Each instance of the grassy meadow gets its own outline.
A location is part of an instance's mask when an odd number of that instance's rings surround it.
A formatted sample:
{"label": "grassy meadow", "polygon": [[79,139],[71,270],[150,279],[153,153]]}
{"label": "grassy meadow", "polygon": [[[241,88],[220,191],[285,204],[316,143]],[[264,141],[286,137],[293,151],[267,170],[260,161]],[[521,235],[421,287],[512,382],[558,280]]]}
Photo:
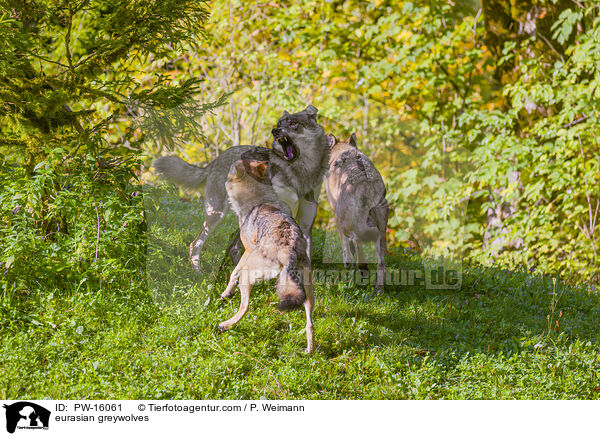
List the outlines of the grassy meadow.
{"label": "grassy meadow", "polygon": [[[305,355],[304,312],[278,313],[272,282],[254,286],[249,311],[245,318],[229,332],[219,333],[215,326],[232,315],[239,306],[239,294],[224,302],[218,298],[225,286],[232,263],[205,257],[215,271],[200,278],[193,275],[187,259],[187,247],[201,224],[202,212],[196,200],[182,199],[170,192],[149,190],[145,193],[148,234],[146,271],[130,282],[103,282],[99,289],[82,284],[59,293],[4,295],[3,307],[12,310],[3,317],[0,338],[0,394],[1,398],[166,399],[600,399],[600,294],[585,287],[570,287],[534,272],[514,272],[493,268],[463,266],[463,285],[460,291],[427,290],[424,286],[393,286],[383,296],[368,299],[373,287],[339,283],[315,283],[316,302],[315,319],[316,353]],[[419,269],[424,262],[417,254],[404,248],[390,246],[388,268]],[[235,220],[231,216],[208,241],[207,253],[231,234]],[[329,268],[318,261],[326,238],[320,229],[316,234],[314,267]]]}

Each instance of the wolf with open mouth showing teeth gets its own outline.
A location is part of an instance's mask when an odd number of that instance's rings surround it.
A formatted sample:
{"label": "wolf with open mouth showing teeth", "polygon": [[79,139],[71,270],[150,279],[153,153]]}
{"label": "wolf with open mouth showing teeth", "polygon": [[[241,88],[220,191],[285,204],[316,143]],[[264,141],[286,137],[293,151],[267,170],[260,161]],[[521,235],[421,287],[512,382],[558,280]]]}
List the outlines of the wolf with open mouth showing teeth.
{"label": "wolf with open mouth showing teeth", "polygon": [[[318,197],[324,175],[328,168],[329,152],[328,139],[322,127],[317,122],[317,108],[309,104],[303,111],[292,114],[284,111],[272,133],[274,139],[271,148],[252,146],[234,146],[221,153],[218,157],[203,168],[190,164],[175,156],[160,157],[152,164],[161,176],[187,189],[204,192],[205,218],[201,232],[191,244],[189,253],[191,262],[195,270],[200,272],[200,255],[203,246],[210,234],[222,220],[230,208],[230,204],[225,187],[227,176],[233,163],[250,155],[250,159],[269,161],[269,177],[278,197],[289,206],[291,213],[307,239],[307,253],[310,259],[312,228],[317,210]],[[240,244],[232,243],[229,248],[229,253],[236,264],[241,254]]]}

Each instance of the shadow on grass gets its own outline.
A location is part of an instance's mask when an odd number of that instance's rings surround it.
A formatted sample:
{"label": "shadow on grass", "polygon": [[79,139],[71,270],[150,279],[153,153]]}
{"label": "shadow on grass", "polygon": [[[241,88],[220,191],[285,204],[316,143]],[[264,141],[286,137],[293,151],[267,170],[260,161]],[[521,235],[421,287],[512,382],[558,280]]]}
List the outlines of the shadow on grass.
{"label": "shadow on grass", "polygon": [[[598,343],[600,338],[600,326],[597,321],[600,314],[600,296],[582,287],[570,287],[557,281],[556,286],[550,277],[490,268],[477,267],[463,270],[463,287],[456,291],[427,290],[422,286],[396,286],[387,288],[385,294],[368,303],[364,301],[372,288],[346,288],[335,297],[345,302],[336,305],[335,314],[341,319],[349,318],[364,319],[373,331],[366,341],[369,347],[387,347],[396,345],[400,342],[413,349],[416,356],[437,356],[479,354],[512,356],[517,353],[532,353],[550,351],[558,344],[566,344],[577,340],[585,342]],[[418,262],[392,254],[391,261],[412,262],[412,267],[418,266]],[[322,349],[328,357],[334,357],[337,351]],[[397,334],[386,334],[389,330]]]}
{"label": "shadow on grass", "polygon": [[[323,295],[317,295],[316,325],[328,317],[333,324],[352,320],[351,330],[355,324],[363,322],[362,328],[370,334],[363,336],[348,336],[346,345],[351,348],[394,347],[400,344],[412,350],[415,356],[462,356],[482,353],[488,355],[544,352],[558,343],[566,344],[576,340],[597,343],[600,338],[600,296],[582,287],[570,287],[562,283],[555,283],[547,276],[489,268],[464,266],[462,273],[462,287],[458,290],[434,290],[419,286],[398,285],[387,287],[385,294],[366,303],[365,299],[373,288],[315,283]],[[224,251],[238,227],[233,214],[223,221],[206,243],[202,259],[206,274],[199,276],[192,269],[187,258],[187,248],[202,226],[204,212],[201,203],[179,198],[176,191],[159,189],[145,193],[149,231],[148,272],[149,288],[166,302],[177,302],[177,290],[192,287],[203,282],[219,287],[224,286],[233,267]],[[388,268],[416,270],[423,268],[423,260],[408,250],[395,246],[387,260]],[[331,359],[344,352],[344,339],[337,336],[333,327],[325,331],[319,343],[319,350]],[[342,269],[341,265],[322,263],[327,236],[323,230],[314,229],[313,269]],[[217,298],[218,290],[214,289],[203,298]]]}

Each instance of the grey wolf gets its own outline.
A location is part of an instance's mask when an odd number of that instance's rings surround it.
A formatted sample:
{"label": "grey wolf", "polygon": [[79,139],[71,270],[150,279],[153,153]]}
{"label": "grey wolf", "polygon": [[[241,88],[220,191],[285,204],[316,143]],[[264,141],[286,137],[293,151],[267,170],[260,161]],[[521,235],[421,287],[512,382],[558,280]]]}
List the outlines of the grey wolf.
{"label": "grey wolf", "polygon": [[205,167],[198,167],[173,156],[159,158],[153,164],[157,171],[164,177],[185,188],[198,191],[203,191],[205,200],[205,219],[200,233],[190,245],[189,255],[194,269],[200,273],[200,254],[203,246],[209,235],[223,219],[230,207],[225,187],[229,170],[233,163],[241,159],[244,152],[261,153],[269,163],[270,180],[279,198],[289,206],[291,212],[307,239],[307,252],[310,259],[310,251],[313,225],[317,210],[318,197],[323,178],[328,166],[329,150],[327,137],[323,129],[317,122],[317,109],[310,105],[302,111],[292,114],[284,111],[272,133],[274,139],[271,148],[251,146],[238,146],[227,149]]}
{"label": "grey wolf", "polygon": [[312,313],[314,302],[310,269],[310,261],[306,252],[306,240],[300,228],[291,217],[289,207],[279,199],[267,174],[267,161],[253,161],[244,159],[233,164],[228,175],[226,187],[233,208],[239,219],[240,235],[245,251],[231,274],[227,289],[220,295],[223,299],[232,296],[238,284],[241,295],[240,309],[232,318],[219,324],[219,330],[225,331],[241,320],[248,310],[251,286],[258,281],[278,278],[276,289],[280,302],[278,309],[285,311],[297,308],[304,305],[306,317],[307,352],[312,352],[314,348]]}
{"label": "grey wolf", "polygon": [[342,244],[343,260],[346,267],[350,267],[356,253],[356,262],[360,269],[366,268],[365,257],[362,248],[362,244],[368,242],[375,242],[378,261],[376,287],[379,291],[383,290],[385,273],[386,239],[387,222],[390,208],[386,200],[386,190],[382,177],[368,157],[359,151],[356,142],[356,137],[353,133],[346,142],[339,141],[332,135],[328,135],[330,148],[329,168],[326,178],[326,189],[329,203],[335,215],[336,223]]}

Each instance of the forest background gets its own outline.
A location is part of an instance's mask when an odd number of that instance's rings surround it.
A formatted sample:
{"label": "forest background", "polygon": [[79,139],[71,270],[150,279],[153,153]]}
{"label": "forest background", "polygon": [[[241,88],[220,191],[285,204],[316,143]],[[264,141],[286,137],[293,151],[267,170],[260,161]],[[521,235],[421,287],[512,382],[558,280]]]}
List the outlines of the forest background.
{"label": "forest background", "polygon": [[[0,5],[0,111],[0,324],[7,334],[43,324],[35,307],[56,304],[56,311],[76,295],[111,289],[125,300],[146,301],[147,220],[142,192],[153,157],[172,151],[191,161],[205,163],[233,144],[270,144],[270,131],[283,110],[297,111],[313,103],[326,130],[343,139],[356,131],[360,148],[374,160],[384,177],[392,210],[388,241],[391,247],[409,247],[425,255],[452,255],[471,265],[537,273],[595,292],[600,279],[598,214],[600,206],[600,8],[596,2],[577,0],[336,1],[189,1],[1,0]],[[325,202],[317,225],[332,228]]]}

